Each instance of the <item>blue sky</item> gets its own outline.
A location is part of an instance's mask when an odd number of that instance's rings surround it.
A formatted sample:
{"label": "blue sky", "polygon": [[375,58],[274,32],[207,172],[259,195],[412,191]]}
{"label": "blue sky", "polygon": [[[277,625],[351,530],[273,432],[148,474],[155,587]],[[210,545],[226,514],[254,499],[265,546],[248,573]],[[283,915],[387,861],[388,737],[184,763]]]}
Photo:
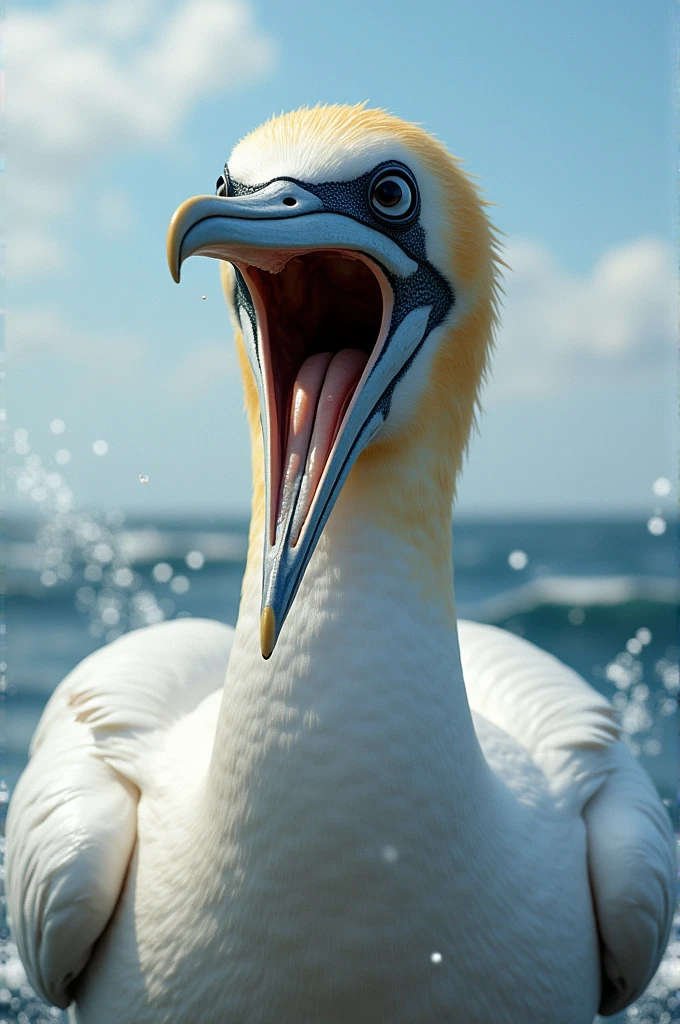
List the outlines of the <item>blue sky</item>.
{"label": "blue sky", "polygon": [[[534,3],[369,3],[350,0],[334,5],[301,0],[236,4],[220,0],[70,2],[26,3],[11,16],[9,69],[9,272],[10,412],[12,429],[28,429],[30,445],[49,467],[57,449],[69,450],[71,460],[60,469],[82,506],[116,505],[139,511],[239,512],[248,509],[250,484],[248,442],[231,339],[214,261],[190,260],[179,288],[171,282],[163,256],[166,226],[175,207],[190,194],[210,191],[234,142],[270,114],[306,103],[371,101],[430,128],[481,178],[508,246],[507,301],[493,378],[485,398],[486,412],[460,486],[460,513],[653,512],[652,482],[660,476],[675,477],[674,256],[673,4],[667,1]],[[97,439],[108,444],[106,456],[92,453]],[[63,434],[50,433],[55,418],[66,423]]]}

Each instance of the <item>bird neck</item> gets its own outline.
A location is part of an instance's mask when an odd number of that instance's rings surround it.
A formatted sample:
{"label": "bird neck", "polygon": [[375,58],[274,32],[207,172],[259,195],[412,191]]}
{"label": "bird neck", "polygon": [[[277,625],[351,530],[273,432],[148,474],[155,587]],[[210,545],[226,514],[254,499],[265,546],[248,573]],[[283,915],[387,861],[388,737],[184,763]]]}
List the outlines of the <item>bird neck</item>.
{"label": "bird neck", "polygon": [[239,615],[218,724],[209,777],[213,821],[232,837],[274,836],[292,820],[304,821],[321,842],[324,822],[342,806],[342,818],[349,830],[360,827],[389,843],[401,827],[389,794],[398,791],[429,815],[439,810],[452,823],[474,812],[488,771],[475,734],[466,696],[458,649],[453,592],[450,506],[411,509],[380,494],[380,484],[394,485],[395,479],[386,465],[380,475],[363,459],[345,485],[312,558],[271,658],[263,661],[259,647],[262,551],[262,519],[255,514]]}

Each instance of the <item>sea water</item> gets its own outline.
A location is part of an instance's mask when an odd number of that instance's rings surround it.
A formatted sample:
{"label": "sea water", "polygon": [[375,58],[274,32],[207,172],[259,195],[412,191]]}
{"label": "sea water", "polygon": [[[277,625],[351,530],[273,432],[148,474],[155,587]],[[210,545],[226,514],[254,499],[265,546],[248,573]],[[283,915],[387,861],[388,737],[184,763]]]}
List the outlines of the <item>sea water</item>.
{"label": "sea water", "polygon": [[[676,627],[678,592],[675,537],[669,525],[640,520],[527,520],[458,521],[454,528],[455,587],[459,615],[505,627],[559,656],[614,701],[627,741],[652,776],[671,816],[675,816],[678,772],[677,700],[680,689]],[[63,677],[81,658],[129,629],[180,616],[204,616],[235,623],[246,550],[247,522],[234,520],[156,518],[151,522],[126,518],[118,508],[97,514],[75,512],[67,500],[59,510],[56,495],[49,515],[8,521],[6,532],[7,595],[6,646],[0,653],[0,709],[5,717],[2,773],[8,788],[0,790],[0,812],[26,760],[29,741],[48,696]],[[4,920],[0,918],[0,1022],[59,1021],[62,1015],[40,1003],[30,990]],[[617,1019],[642,1024],[669,1024],[680,1019],[680,917],[665,962],[644,998]]]}

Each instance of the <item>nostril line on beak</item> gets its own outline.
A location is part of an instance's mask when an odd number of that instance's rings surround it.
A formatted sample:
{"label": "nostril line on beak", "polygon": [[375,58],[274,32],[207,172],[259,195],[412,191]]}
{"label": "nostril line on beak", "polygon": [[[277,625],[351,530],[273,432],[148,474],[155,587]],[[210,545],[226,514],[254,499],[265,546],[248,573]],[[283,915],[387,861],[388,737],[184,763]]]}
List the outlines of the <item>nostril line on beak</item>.
{"label": "nostril line on beak", "polygon": [[288,196],[283,199],[283,204],[291,207],[297,205],[297,201],[293,196]]}

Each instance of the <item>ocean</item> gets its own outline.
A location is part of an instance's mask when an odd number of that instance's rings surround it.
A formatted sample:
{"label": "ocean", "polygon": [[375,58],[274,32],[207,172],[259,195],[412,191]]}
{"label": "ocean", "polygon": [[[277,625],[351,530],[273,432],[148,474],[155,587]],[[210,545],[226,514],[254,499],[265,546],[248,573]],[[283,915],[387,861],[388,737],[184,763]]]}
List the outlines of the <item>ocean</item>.
{"label": "ocean", "polygon": [[[628,743],[650,773],[677,827],[679,655],[677,633],[678,584],[676,536],[658,515],[653,520],[635,519],[512,520],[462,520],[454,525],[454,577],[459,616],[500,625],[549,650],[578,671],[615,704]],[[28,745],[47,698],[64,675],[84,656],[127,630],[177,616],[204,616],[235,623],[246,551],[247,521],[157,516],[152,522],[126,517],[119,508],[93,514],[50,503],[41,517],[10,518],[5,527],[6,602],[5,635],[0,635],[0,713],[2,717],[2,807],[27,758]],[[43,1006],[28,987],[4,918],[0,922],[0,1022],[60,1021],[60,1013]],[[646,995],[617,1020],[656,1024],[680,1021],[680,920],[678,916],[668,956]]]}

